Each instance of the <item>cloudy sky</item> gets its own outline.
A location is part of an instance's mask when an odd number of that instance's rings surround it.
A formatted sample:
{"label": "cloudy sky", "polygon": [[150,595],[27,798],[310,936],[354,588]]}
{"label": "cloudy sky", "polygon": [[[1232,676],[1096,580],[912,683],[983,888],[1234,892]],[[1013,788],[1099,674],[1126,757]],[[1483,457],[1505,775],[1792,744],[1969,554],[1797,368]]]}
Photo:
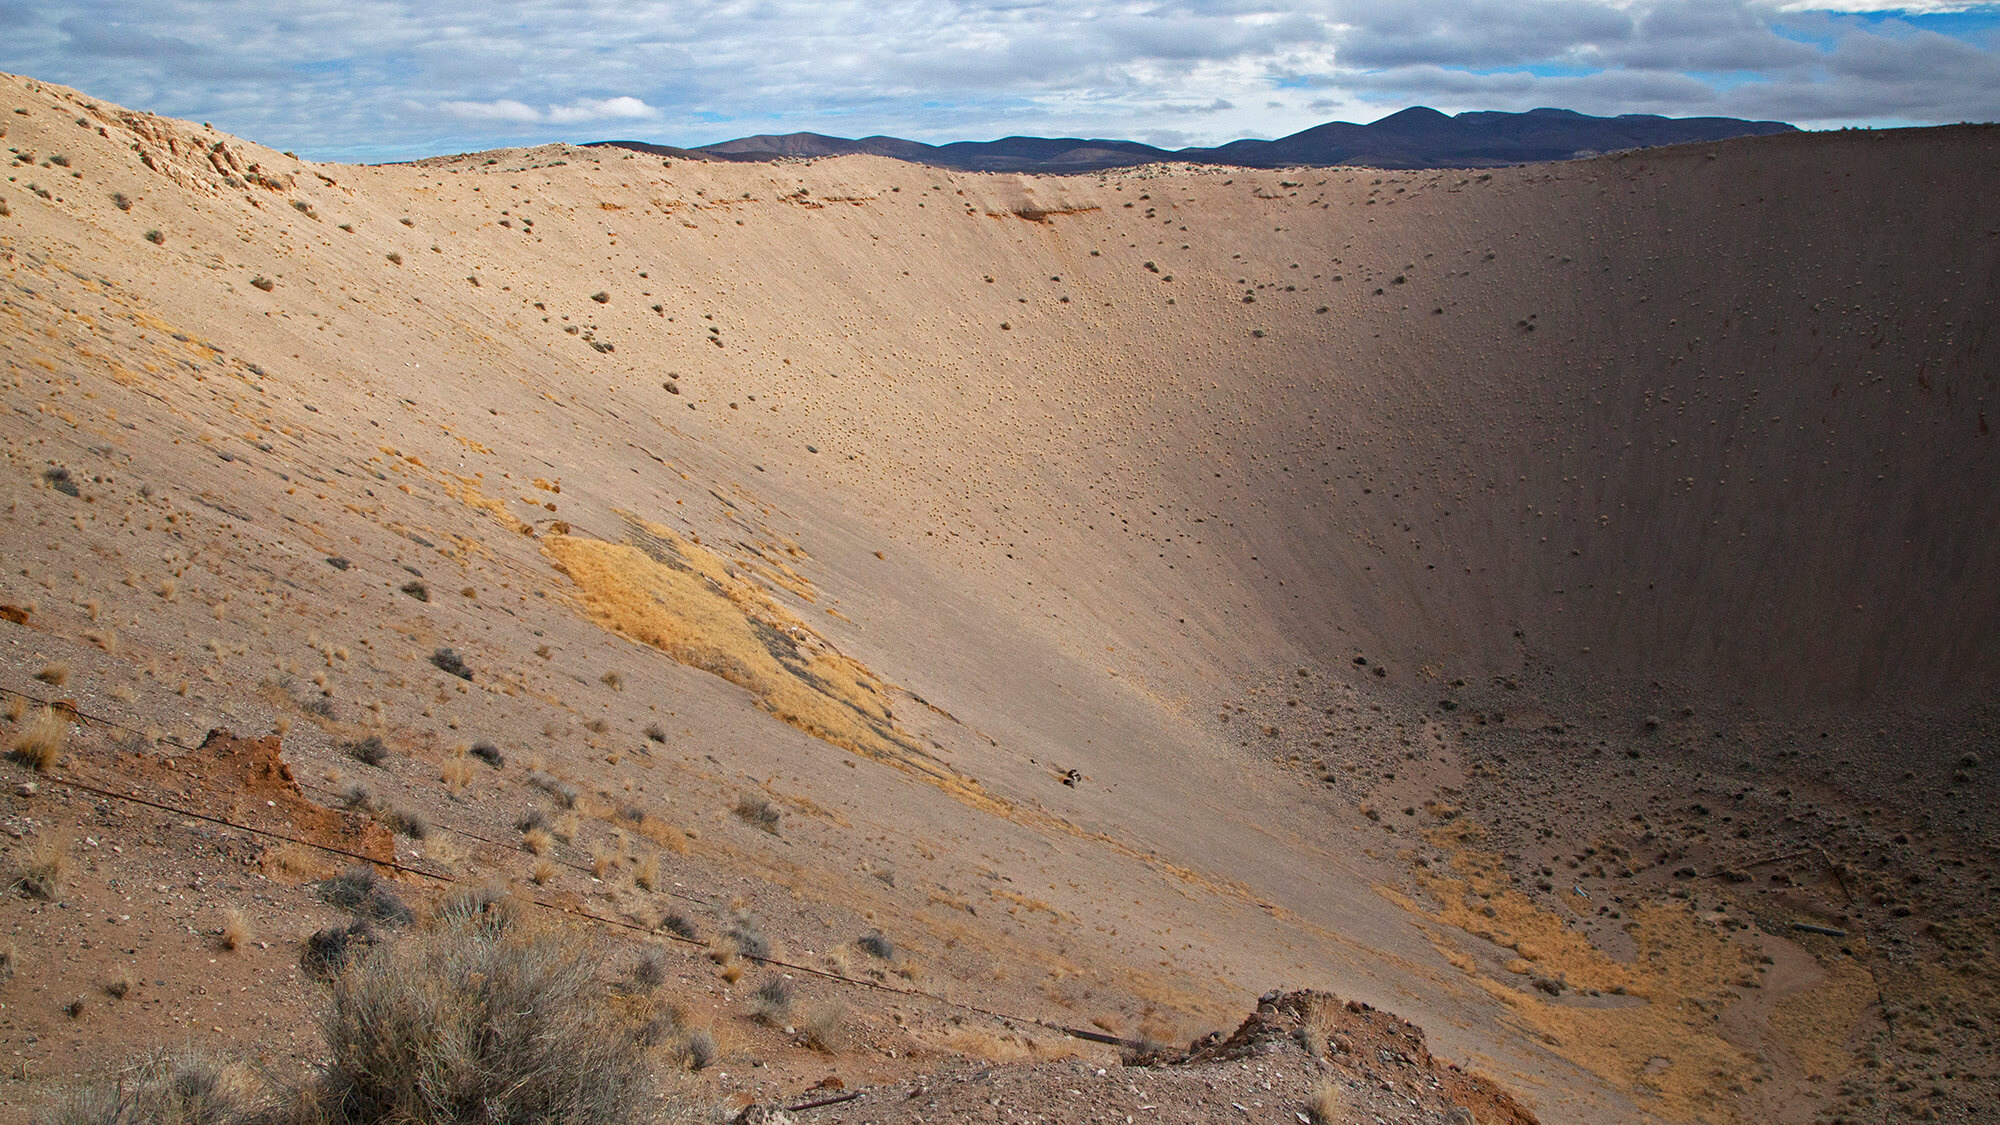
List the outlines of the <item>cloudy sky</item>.
{"label": "cloudy sky", "polygon": [[1920,0],[1884,10],[1879,0],[611,0],[0,0],[0,69],[67,84],[124,105],[212,123],[231,132],[322,159],[373,160],[554,140],[634,138],[688,146],[757,133],[889,134],[933,142],[1021,134],[1131,138],[1171,147],[1286,134],[1327,120],[1369,121],[1414,103],[1452,111],[1556,106],[1600,114],[1726,115],[1789,121],[1807,128],[2000,120],[2000,4]]}

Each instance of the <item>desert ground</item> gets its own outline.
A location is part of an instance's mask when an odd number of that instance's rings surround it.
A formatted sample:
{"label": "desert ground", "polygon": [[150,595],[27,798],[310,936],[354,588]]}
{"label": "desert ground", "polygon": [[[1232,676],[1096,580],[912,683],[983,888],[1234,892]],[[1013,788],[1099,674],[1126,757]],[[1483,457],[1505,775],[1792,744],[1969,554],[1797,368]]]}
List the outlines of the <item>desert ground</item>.
{"label": "desert ground", "polygon": [[2000,192],[2000,128],[1978,126],[1765,137],[1475,173],[1153,167],[1076,177],[957,174],[873,157],[721,165],[562,145],[367,167],[324,165],[24,77],[0,76],[0,357],[4,357],[0,722],[0,1123],[28,1122],[73,1086],[166,1048],[226,1051],[281,1084],[322,1063],[314,937],[387,900],[370,937],[393,948],[456,894],[501,898],[598,964],[612,1002],[671,1014],[648,1057],[660,1120],[861,1096],[791,1114],[799,1122],[1248,1120],[1642,1122],[2000,1121],[2000,774]]}

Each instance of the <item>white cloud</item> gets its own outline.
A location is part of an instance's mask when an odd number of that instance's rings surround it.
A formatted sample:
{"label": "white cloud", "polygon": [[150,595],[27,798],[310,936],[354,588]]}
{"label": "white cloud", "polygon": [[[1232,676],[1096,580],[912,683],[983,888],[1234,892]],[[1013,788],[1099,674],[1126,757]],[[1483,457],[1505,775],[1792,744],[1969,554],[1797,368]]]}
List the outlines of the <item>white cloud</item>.
{"label": "white cloud", "polygon": [[439,111],[464,121],[516,124],[572,124],[611,120],[655,119],[660,113],[639,99],[631,96],[619,96],[600,100],[584,99],[564,105],[551,105],[540,111],[518,100],[504,99],[483,102],[449,100],[436,104]]}

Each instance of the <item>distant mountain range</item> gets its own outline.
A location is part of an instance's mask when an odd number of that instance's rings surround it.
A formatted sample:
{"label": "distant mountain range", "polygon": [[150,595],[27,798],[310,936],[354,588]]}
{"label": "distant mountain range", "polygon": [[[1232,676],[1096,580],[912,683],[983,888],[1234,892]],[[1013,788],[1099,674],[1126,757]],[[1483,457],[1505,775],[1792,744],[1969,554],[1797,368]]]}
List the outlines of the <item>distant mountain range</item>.
{"label": "distant mountain range", "polygon": [[1242,139],[1211,148],[1164,149],[1132,141],[1014,136],[986,142],[965,141],[936,145],[883,136],[849,139],[806,133],[752,136],[689,149],[624,139],[594,143],[686,159],[749,161],[869,154],[964,171],[1080,172],[1168,161],[1265,168],[1305,165],[1356,165],[1397,169],[1486,167],[1577,158],[1621,150],[1797,131],[1788,123],[1715,117],[1672,118],[1650,115],[1596,117],[1561,109],[1537,109],[1522,113],[1479,111],[1448,115],[1426,107],[1412,107],[1366,125],[1332,121],[1276,140]]}

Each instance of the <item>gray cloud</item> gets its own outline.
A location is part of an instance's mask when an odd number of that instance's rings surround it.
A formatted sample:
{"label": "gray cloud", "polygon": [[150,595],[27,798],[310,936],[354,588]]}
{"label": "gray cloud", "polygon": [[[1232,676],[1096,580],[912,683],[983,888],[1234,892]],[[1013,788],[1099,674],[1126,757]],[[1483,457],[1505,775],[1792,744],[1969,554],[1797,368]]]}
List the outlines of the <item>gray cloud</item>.
{"label": "gray cloud", "polygon": [[[2000,40],[1950,38],[1915,20],[1848,17],[1862,0],[1488,0],[1075,0],[706,0],[287,0],[59,0],[45,4],[0,0],[0,67],[72,85],[104,98],[199,120],[312,155],[367,159],[617,133],[686,144],[791,129],[946,140],[1026,132],[1102,136],[1174,136],[1190,143],[1282,134],[1335,117],[1366,121],[1419,101],[1448,111],[1563,105],[1589,112],[1730,113],[1817,125],[2000,117]],[[1984,4],[1994,27],[2000,27],[2000,4]]]}

